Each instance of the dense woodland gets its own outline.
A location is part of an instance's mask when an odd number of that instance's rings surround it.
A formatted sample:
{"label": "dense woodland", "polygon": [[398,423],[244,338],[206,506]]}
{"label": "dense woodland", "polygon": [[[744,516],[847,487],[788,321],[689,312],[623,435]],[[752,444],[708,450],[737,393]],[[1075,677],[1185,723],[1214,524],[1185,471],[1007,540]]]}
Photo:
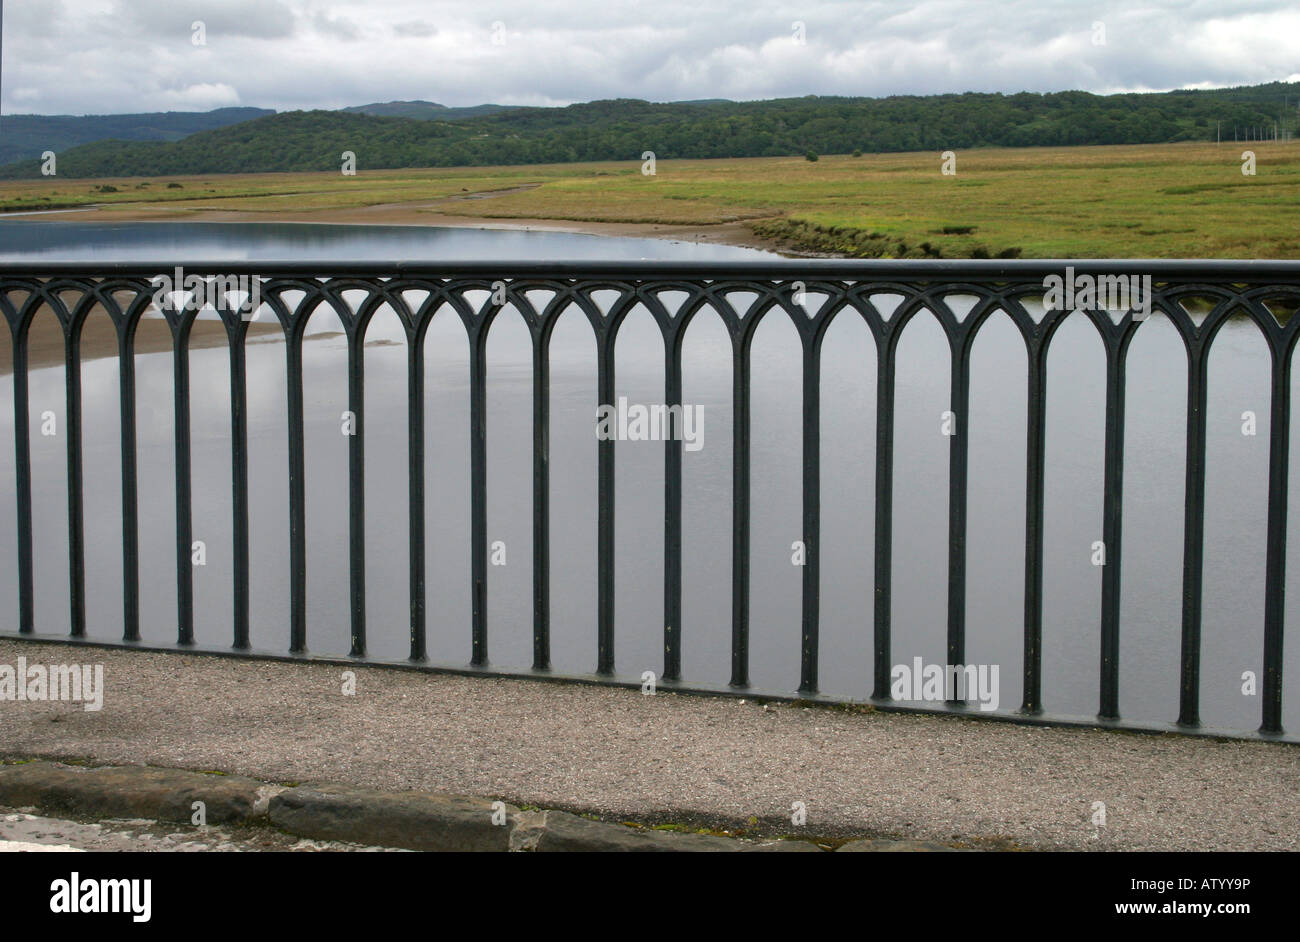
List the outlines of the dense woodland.
{"label": "dense woodland", "polygon": [[168,112],[110,115],[0,115],[0,164],[39,157],[45,151],[61,152],[78,145],[105,139],[137,141],[175,141],[195,133],[246,121],[275,113],[269,109],[233,107],[203,112]]}
{"label": "dense woodland", "polygon": [[[879,98],[810,97],[749,102],[722,101],[657,103],[634,100],[607,100],[556,108],[514,108],[453,121],[380,116],[356,112],[320,111],[279,113],[165,142],[103,140],[70,148],[58,154],[59,176],[101,177],[339,169],[342,152],[354,151],[359,169],[500,165],[641,159],[643,151],[653,151],[658,159],[749,157],[1012,147],[1214,141],[1218,128],[1227,140],[1272,136],[1275,124],[1294,135],[1297,123],[1300,83],[1273,83],[1232,89],[1099,96],[1084,92],[997,94],[976,93]],[[29,160],[0,167],[1,178],[39,177],[40,162]]]}

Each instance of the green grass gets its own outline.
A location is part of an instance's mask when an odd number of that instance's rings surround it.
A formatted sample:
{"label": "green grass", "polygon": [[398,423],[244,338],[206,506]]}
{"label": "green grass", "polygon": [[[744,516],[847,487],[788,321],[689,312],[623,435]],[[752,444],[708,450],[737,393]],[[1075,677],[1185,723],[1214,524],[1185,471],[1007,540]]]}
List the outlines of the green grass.
{"label": "green grass", "polygon": [[1183,144],[1061,148],[992,149],[958,152],[956,176],[942,176],[938,153],[779,158],[659,161],[656,176],[642,176],[639,162],[361,172],[353,178],[336,173],[270,174],[113,180],[31,181],[0,184],[0,210],[99,204],[125,208],[189,211],[232,210],[256,212],[342,210],[380,204],[428,201],[528,185],[532,188],[489,198],[436,203],[428,211],[475,219],[537,219],[688,226],[739,224],[789,250],[862,257],[1139,257],[1300,258],[1300,144],[1257,143],[1258,175],[1241,175],[1241,145]]}

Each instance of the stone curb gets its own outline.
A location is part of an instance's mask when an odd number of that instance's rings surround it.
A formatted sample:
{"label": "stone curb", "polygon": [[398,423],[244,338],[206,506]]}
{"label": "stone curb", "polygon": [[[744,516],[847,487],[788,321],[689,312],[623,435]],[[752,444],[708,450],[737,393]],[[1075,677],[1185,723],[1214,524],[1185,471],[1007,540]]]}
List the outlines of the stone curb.
{"label": "stone curb", "polygon": [[[196,802],[204,802],[207,824],[270,825],[300,837],[424,851],[527,852],[821,852],[821,847],[805,840],[774,840],[759,842],[721,836],[629,827],[554,810],[528,811],[487,798],[428,792],[388,792],[346,785],[276,786],[239,776],[140,766],[87,767],[42,761],[0,766],[0,805],[90,817],[133,818],[190,823]],[[951,851],[955,848],[923,841],[858,840],[843,845],[843,851]]]}
{"label": "stone curb", "polygon": [[272,825],[304,837],[428,851],[493,852],[572,852],[576,851],[665,852],[817,851],[821,850],[806,841],[772,841],[759,843],[724,837],[634,828],[590,819],[559,811],[523,811],[515,806],[478,797],[422,792],[394,793],[343,785],[321,785],[287,789],[274,796],[269,802],[269,819]]}
{"label": "stone curb", "polygon": [[506,851],[510,849],[511,819],[520,813],[519,808],[475,797],[423,792],[392,793],[344,785],[322,785],[289,788],[270,799],[269,822],[280,829],[305,837],[425,851]]}
{"label": "stone curb", "polygon": [[536,842],[531,849],[541,852],[610,851],[639,852],[821,852],[821,848],[804,840],[780,840],[755,842],[721,836],[635,828],[587,819],[560,811],[539,812],[542,818]]}
{"label": "stone curb", "polygon": [[272,788],[252,778],[148,767],[86,767],[37,761],[22,764],[0,766],[0,803],[12,807],[31,807],[89,817],[145,818],[171,822],[190,822],[195,814],[194,803],[202,801],[207,824],[247,824],[264,815]]}

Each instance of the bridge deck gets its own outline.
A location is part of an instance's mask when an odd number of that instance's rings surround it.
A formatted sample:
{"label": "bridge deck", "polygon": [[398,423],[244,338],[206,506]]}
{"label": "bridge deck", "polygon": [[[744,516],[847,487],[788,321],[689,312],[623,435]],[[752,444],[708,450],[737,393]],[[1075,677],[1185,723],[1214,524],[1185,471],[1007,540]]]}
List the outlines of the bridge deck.
{"label": "bridge deck", "polygon": [[[224,771],[277,781],[340,781],[382,788],[452,791],[626,818],[739,825],[756,816],[772,831],[830,836],[864,834],[1046,848],[1153,850],[1294,850],[1300,847],[1300,748],[1291,745],[976,722],[959,718],[880,714],[663,693],[652,697],[626,689],[356,668],[356,696],[342,696],[339,667],[67,646],[0,641],[0,664],[103,663],[106,687],[103,711],[89,712],[72,703],[0,703],[0,752],[11,756],[76,757],[111,763],[141,763]],[[1107,826],[1095,829],[1090,821],[1095,801],[1105,802]],[[806,804],[807,826],[789,825],[791,804]]]}

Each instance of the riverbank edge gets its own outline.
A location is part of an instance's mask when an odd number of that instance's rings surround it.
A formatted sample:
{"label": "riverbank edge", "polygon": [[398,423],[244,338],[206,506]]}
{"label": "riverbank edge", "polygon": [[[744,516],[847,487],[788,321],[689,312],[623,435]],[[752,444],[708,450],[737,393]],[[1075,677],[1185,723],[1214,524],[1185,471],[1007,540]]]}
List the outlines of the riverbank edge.
{"label": "riverbank edge", "polygon": [[[916,245],[871,229],[845,226],[824,226],[782,213],[688,225],[640,220],[610,221],[573,218],[524,218],[439,212],[439,208],[466,198],[455,197],[438,200],[366,205],[322,210],[231,210],[161,206],[154,204],[76,204],[30,212],[0,208],[0,220],[6,216],[36,223],[60,222],[59,216],[69,213],[83,214],[80,221],[140,222],[283,223],[330,225],[378,225],[415,228],[468,228],[486,230],[545,231],[607,237],[638,238],[721,245],[764,251],[789,258],[867,259],[1018,258],[1024,253],[1022,247],[977,244],[965,255],[946,256],[928,240]],[[489,199],[497,191],[480,191],[469,196]]]}
{"label": "riverbank edge", "polygon": [[218,771],[139,766],[94,765],[88,761],[10,756],[0,758],[0,806],[91,819],[137,819],[194,824],[202,812],[203,823],[245,827],[270,827],[300,838],[435,852],[949,852],[972,849],[933,842],[860,838],[827,842],[798,838],[752,840],[729,834],[604,821],[592,815],[514,805],[487,797],[424,791],[393,792],[335,783],[273,783]]}
{"label": "riverbank edge", "polygon": [[544,231],[608,237],[638,238],[720,245],[758,250],[788,257],[851,257],[827,252],[810,243],[805,250],[786,239],[766,237],[755,230],[754,222],[775,222],[781,215],[695,224],[659,222],[609,221],[550,218],[500,217],[439,212],[446,200],[376,204],[322,210],[245,210],[205,209],[136,204],[93,204],[29,213],[12,212],[0,213],[0,220],[32,224],[56,224],[70,217],[80,222],[290,223],[344,226],[391,226],[413,228],[461,228],[487,230]]}

